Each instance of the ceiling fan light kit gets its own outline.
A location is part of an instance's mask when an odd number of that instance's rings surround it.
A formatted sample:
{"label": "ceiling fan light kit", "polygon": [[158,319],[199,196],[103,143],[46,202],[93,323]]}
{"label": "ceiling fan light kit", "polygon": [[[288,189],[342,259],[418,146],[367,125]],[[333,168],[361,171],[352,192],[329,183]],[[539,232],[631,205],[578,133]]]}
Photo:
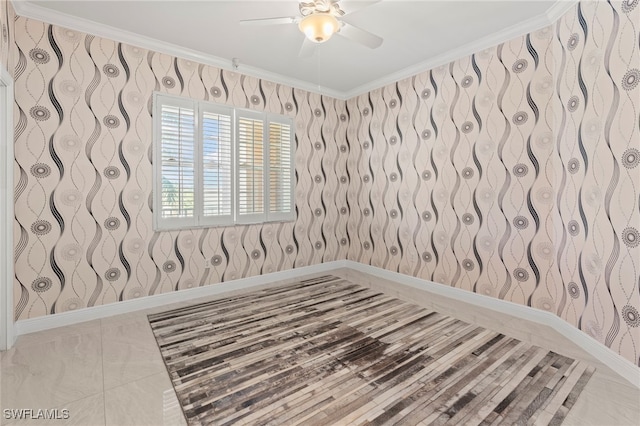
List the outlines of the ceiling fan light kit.
{"label": "ceiling fan light kit", "polygon": [[299,23],[299,28],[309,40],[318,43],[322,43],[330,39],[334,33],[338,31],[340,27],[339,23],[336,17],[329,13],[314,13],[307,16],[303,17]]}
{"label": "ceiling fan light kit", "polygon": [[362,4],[354,4],[362,2],[354,2],[349,4],[349,13],[345,12],[339,4],[339,0],[314,0],[298,2],[300,16],[290,16],[241,20],[240,23],[246,25],[268,25],[297,24],[299,30],[305,35],[298,56],[302,58],[310,57],[315,49],[316,45],[328,41],[334,34],[369,48],[374,49],[379,47],[384,42],[382,38],[363,29],[350,24],[344,17],[348,14],[381,1],[382,0],[370,0]]}

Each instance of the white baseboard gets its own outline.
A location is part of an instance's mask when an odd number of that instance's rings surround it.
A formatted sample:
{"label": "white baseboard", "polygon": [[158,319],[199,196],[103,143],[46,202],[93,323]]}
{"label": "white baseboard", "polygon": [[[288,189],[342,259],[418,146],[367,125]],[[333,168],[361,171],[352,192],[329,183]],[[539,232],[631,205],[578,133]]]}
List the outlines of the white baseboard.
{"label": "white baseboard", "polygon": [[383,279],[462,302],[508,315],[521,319],[547,326],[554,329],[625,379],[635,387],[640,389],[640,368],[628,360],[554,314],[549,312],[488,296],[433,282],[368,265],[352,261],[345,261],[345,267],[351,269],[379,277]]}
{"label": "white baseboard", "polygon": [[188,289],[103,305],[34,318],[17,321],[14,326],[16,336],[108,317],[162,306],[174,303],[188,301],[198,298],[212,296],[233,291],[248,289],[285,280],[294,279],[305,275],[328,272],[346,266],[345,261],[340,260],[262,275],[245,278]]}
{"label": "white baseboard", "polygon": [[414,277],[348,260],[341,260],[262,275],[190,289],[167,293],[74,311],[19,321],[15,325],[16,335],[20,335],[136,311],[195,299],[250,288],[318,273],[329,273],[335,269],[346,268],[382,278],[386,280],[434,294],[550,327],[561,334],[628,381],[635,387],[640,389],[640,368],[618,354],[552,313],[534,308]]}

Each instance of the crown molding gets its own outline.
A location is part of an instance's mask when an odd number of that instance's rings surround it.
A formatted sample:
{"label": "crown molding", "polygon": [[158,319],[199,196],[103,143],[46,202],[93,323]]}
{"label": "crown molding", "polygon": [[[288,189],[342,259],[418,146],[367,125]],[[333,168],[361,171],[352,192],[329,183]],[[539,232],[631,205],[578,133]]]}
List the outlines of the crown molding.
{"label": "crown molding", "polygon": [[11,0],[17,15],[37,20],[147,49],[209,65],[226,70],[265,80],[341,100],[348,100],[412,76],[449,63],[553,24],[580,1],[578,0],[557,0],[545,13],[504,29],[452,50],[446,53],[395,72],[345,92],[323,87],[307,82],[264,70],[260,68],[243,65],[237,71],[230,60],[120,29],[46,8],[27,1]]}
{"label": "crown molding", "polygon": [[337,99],[344,100],[344,93],[307,82],[267,71],[260,68],[242,65],[236,70],[231,60],[204,53],[199,51],[138,34],[86,19],[74,16],[34,4],[28,1],[11,0],[17,15],[108,39],[161,53],[212,66],[218,68],[265,80]]}
{"label": "crown molding", "polygon": [[424,61],[355,88],[343,94],[342,98],[346,100],[359,96],[388,85],[452,62],[506,42],[551,25],[555,23],[569,10],[579,2],[579,0],[556,0],[553,6],[548,9],[546,13],[533,17],[522,22],[486,36],[452,50],[446,53]]}
{"label": "crown molding", "polygon": [[554,4],[547,10],[546,15],[551,25],[557,21],[562,17],[572,8],[581,2],[578,0],[556,0]]}

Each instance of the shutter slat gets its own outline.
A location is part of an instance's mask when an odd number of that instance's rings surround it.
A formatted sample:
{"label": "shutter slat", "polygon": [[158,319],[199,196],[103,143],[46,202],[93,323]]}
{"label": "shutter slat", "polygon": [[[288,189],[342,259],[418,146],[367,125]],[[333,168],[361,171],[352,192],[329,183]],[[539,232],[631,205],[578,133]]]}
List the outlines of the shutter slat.
{"label": "shutter slat", "polygon": [[238,186],[237,190],[238,202],[238,215],[260,215],[265,213],[264,204],[264,120],[251,118],[243,116],[238,116],[238,133],[237,137],[238,151],[237,165],[238,169]]}
{"label": "shutter slat", "polygon": [[161,183],[161,194],[160,213],[162,218],[193,218],[195,203],[195,171],[194,167],[195,155],[195,112],[193,108],[163,103],[160,109],[160,115]]}
{"label": "shutter slat", "polygon": [[204,110],[202,114],[203,168],[202,180],[203,186],[203,216],[210,218],[231,217],[233,212],[232,198],[232,118],[230,114],[225,114]]}
{"label": "shutter slat", "polygon": [[291,147],[292,143],[291,132],[291,126],[284,123],[271,121],[269,125],[269,214],[287,214],[293,212],[292,185],[292,170]]}

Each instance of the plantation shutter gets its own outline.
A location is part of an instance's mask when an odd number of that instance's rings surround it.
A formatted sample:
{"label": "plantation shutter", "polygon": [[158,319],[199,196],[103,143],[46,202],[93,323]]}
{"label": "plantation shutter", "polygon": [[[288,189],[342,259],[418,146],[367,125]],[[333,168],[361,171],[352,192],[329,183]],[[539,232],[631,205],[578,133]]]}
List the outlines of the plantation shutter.
{"label": "plantation shutter", "polygon": [[156,231],[185,229],[190,228],[294,220],[294,164],[295,136],[292,118],[288,117],[174,96],[156,92],[153,99],[153,138],[153,226]]}
{"label": "plantation shutter", "polygon": [[237,150],[237,222],[242,223],[252,223],[266,220],[265,199],[265,127],[263,115],[249,111],[239,111],[237,115],[237,132],[236,136]]}
{"label": "plantation shutter", "polygon": [[203,104],[201,108],[200,118],[202,139],[202,202],[203,216],[200,224],[222,225],[221,224],[233,224],[233,209],[234,195],[233,172],[233,109],[209,104]]}
{"label": "plantation shutter", "polygon": [[174,226],[190,226],[196,223],[195,207],[196,203],[195,183],[196,137],[196,120],[195,103],[187,100],[158,96],[155,112],[158,116],[156,132],[160,142],[156,160],[159,164],[159,177],[156,188],[156,208],[159,209],[158,222],[161,227]]}
{"label": "plantation shutter", "polygon": [[268,170],[269,205],[268,216],[268,220],[288,220],[294,218],[293,183],[294,178],[293,173],[294,168],[293,159],[293,152],[292,121],[284,117],[276,117],[270,116],[268,122],[268,127],[269,131],[268,136],[269,155]]}

